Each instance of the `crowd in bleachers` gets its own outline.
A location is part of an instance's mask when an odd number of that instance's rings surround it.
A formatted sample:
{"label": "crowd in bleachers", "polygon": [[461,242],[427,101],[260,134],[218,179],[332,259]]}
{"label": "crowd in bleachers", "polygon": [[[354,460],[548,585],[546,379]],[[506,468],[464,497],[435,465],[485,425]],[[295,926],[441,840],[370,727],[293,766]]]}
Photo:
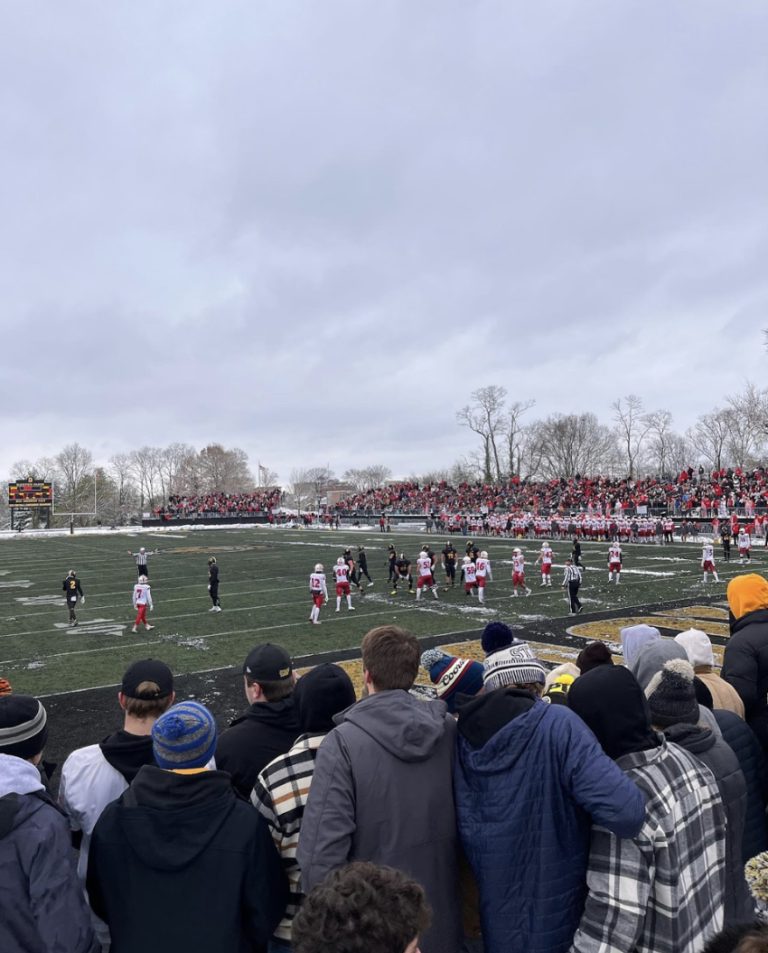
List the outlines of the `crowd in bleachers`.
{"label": "crowd in bleachers", "polygon": [[167,502],[153,510],[156,517],[167,520],[220,517],[255,516],[265,513],[269,514],[280,506],[282,494],[279,488],[271,488],[263,490],[246,493],[213,493],[201,495],[170,495]]}
{"label": "crowd in bleachers", "polygon": [[[550,668],[504,622],[490,622],[482,632],[483,662],[422,648],[415,636],[390,624],[368,631],[361,645],[364,696],[359,700],[347,671],[331,663],[319,664],[297,679],[291,656],[277,644],[257,644],[241,666],[247,709],[222,732],[203,703],[176,698],[173,672],[158,659],[131,663],[120,684],[115,732],[67,756],[55,800],[42,762],[49,726],[45,706],[0,678],[0,949],[12,953],[142,953],[280,953],[507,953],[518,950],[536,953],[755,953],[768,950],[768,581],[754,573],[732,578],[727,590],[732,629],[719,673],[707,633],[692,628],[669,640],[649,625],[630,625],[619,632],[623,665],[604,642],[585,643],[575,662]],[[414,686],[421,667],[430,686]]]}
{"label": "crowd in bleachers", "polygon": [[690,468],[672,478],[646,477],[635,480],[609,478],[604,476],[538,481],[513,479],[500,484],[466,483],[453,486],[444,481],[433,483],[400,482],[346,497],[335,508],[341,514],[377,515],[383,512],[411,514],[513,513],[523,511],[534,513],[569,513],[589,510],[605,514],[632,514],[642,507],[676,514],[710,516],[724,509],[744,511],[747,515],[768,507],[768,475],[763,467],[746,474],[738,468],[707,472]]}

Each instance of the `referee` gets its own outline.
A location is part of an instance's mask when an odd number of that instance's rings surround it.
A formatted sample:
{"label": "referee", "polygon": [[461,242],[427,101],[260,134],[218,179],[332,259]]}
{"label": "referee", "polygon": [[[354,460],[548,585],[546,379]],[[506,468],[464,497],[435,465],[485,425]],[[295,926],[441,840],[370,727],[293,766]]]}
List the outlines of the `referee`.
{"label": "referee", "polygon": [[581,571],[578,566],[574,565],[573,560],[569,558],[565,560],[565,571],[562,586],[567,587],[570,606],[570,614],[578,614],[582,612],[583,607],[578,597],[578,593],[581,583]]}

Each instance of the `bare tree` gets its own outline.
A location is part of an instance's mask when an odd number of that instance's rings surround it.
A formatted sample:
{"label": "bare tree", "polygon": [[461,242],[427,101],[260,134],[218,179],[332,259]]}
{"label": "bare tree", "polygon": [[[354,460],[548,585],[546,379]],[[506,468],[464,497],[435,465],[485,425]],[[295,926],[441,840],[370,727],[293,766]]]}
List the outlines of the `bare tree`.
{"label": "bare tree", "polygon": [[499,445],[502,432],[502,421],[507,390],[499,385],[490,385],[472,392],[471,397],[473,403],[466,406],[457,412],[457,419],[461,424],[479,435],[482,441],[483,463],[483,479],[488,482],[501,479],[503,471],[500,460]]}
{"label": "bare tree", "polygon": [[195,449],[189,445],[181,443],[172,443],[167,447],[160,450],[157,456],[157,469],[160,482],[160,489],[164,499],[167,499],[169,495],[180,492],[182,487],[182,477],[188,460],[195,456]]}
{"label": "bare tree", "polygon": [[343,480],[353,485],[358,493],[364,493],[382,486],[391,476],[391,471],[388,467],[381,465],[373,465],[359,469],[352,468],[347,470],[343,475]]}
{"label": "bare tree", "polygon": [[114,454],[110,459],[107,474],[113,487],[114,501],[114,522],[123,523],[130,510],[138,507],[139,499],[136,484],[133,478],[133,464],[130,454]]}
{"label": "bare tree", "polygon": [[648,450],[649,460],[654,472],[662,475],[666,475],[671,464],[671,452],[675,439],[679,436],[672,431],[672,414],[666,410],[658,410],[647,414],[646,418],[648,423]]}
{"label": "bare tree", "polygon": [[132,472],[137,484],[140,498],[140,508],[143,513],[147,506],[150,510],[156,503],[161,502],[160,487],[159,463],[162,450],[158,448],[146,446],[130,452]]}
{"label": "bare tree", "polygon": [[76,443],[64,447],[56,458],[58,481],[56,489],[57,508],[76,513],[89,512],[93,509],[92,491],[93,459],[91,452]]}
{"label": "bare tree", "polygon": [[712,412],[702,415],[693,426],[687,432],[687,436],[692,446],[703,460],[707,462],[715,471],[723,468],[724,453],[730,430],[729,412],[716,408]]}
{"label": "bare tree", "polygon": [[638,396],[631,394],[623,398],[619,398],[611,404],[617,435],[623,449],[627,467],[627,475],[632,480],[636,475],[638,461],[644,444],[651,427],[651,423],[648,415],[644,413],[642,401]]}
{"label": "bare tree", "polygon": [[594,414],[587,413],[578,415],[553,415],[532,425],[530,429],[527,452],[535,456],[538,461],[537,475],[549,479],[563,477],[568,478],[609,472],[615,464],[616,450],[614,435],[608,427],[600,424]]}
{"label": "bare tree", "polygon": [[198,456],[198,461],[203,483],[203,491],[210,493],[225,493],[248,492],[253,489],[254,481],[248,467],[248,458],[244,451],[238,448],[226,449],[218,444],[211,444],[202,449]]}
{"label": "bare tree", "polygon": [[522,449],[524,430],[520,422],[521,417],[536,404],[534,399],[525,401],[515,401],[508,406],[502,419],[501,430],[505,440],[506,458],[506,472],[509,477],[520,474]]}

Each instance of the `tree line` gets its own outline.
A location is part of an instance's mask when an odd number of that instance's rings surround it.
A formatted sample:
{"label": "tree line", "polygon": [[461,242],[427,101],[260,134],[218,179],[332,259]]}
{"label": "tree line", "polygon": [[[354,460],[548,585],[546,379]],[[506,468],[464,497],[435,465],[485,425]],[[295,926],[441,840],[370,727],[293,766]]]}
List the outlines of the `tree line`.
{"label": "tree line", "polygon": [[674,430],[672,413],[665,409],[647,410],[639,396],[632,394],[615,399],[610,406],[610,423],[601,423],[594,413],[554,414],[527,422],[526,414],[536,405],[534,400],[507,402],[507,390],[503,386],[491,385],[472,391],[471,402],[457,412],[457,422],[477,435],[480,447],[456,463],[450,473],[451,478],[500,482],[516,476],[522,479],[547,479],[601,474],[634,478],[651,473],[671,477],[692,465],[702,465],[711,470],[720,470],[729,466],[750,470],[764,462],[768,448],[768,391],[748,382],[743,392],[726,397],[723,405],[700,416],[683,434]]}

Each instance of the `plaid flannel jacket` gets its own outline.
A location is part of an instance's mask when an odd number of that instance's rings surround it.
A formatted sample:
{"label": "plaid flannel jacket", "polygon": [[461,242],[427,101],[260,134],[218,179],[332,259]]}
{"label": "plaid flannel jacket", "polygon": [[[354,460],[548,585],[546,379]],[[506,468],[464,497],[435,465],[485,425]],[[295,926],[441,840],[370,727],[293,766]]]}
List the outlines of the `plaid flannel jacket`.
{"label": "plaid flannel jacket", "polygon": [[695,953],[722,928],[725,879],[725,813],[713,773],[692,755],[675,744],[664,741],[658,748],[622,756],[617,762],[647,797],[646,821],[635,839],[619,839],[603,828],[593,827],[587,878],[588,894],[582,919],[570,953]]}
{"label": "plaid flannel jacket", "polygon": [[274,936],[290,943],[292,922],[303,897],[300,887],[300,871],[296,858],[300,828],[314,770],[316,753],[325,736],[324,734],[305,734],[298,737],[291,749],[268,764],[259,775],[250,799],[269,824],[272,836],[280,854],[289,882],[290,896],[284,917],[276,929]]}

